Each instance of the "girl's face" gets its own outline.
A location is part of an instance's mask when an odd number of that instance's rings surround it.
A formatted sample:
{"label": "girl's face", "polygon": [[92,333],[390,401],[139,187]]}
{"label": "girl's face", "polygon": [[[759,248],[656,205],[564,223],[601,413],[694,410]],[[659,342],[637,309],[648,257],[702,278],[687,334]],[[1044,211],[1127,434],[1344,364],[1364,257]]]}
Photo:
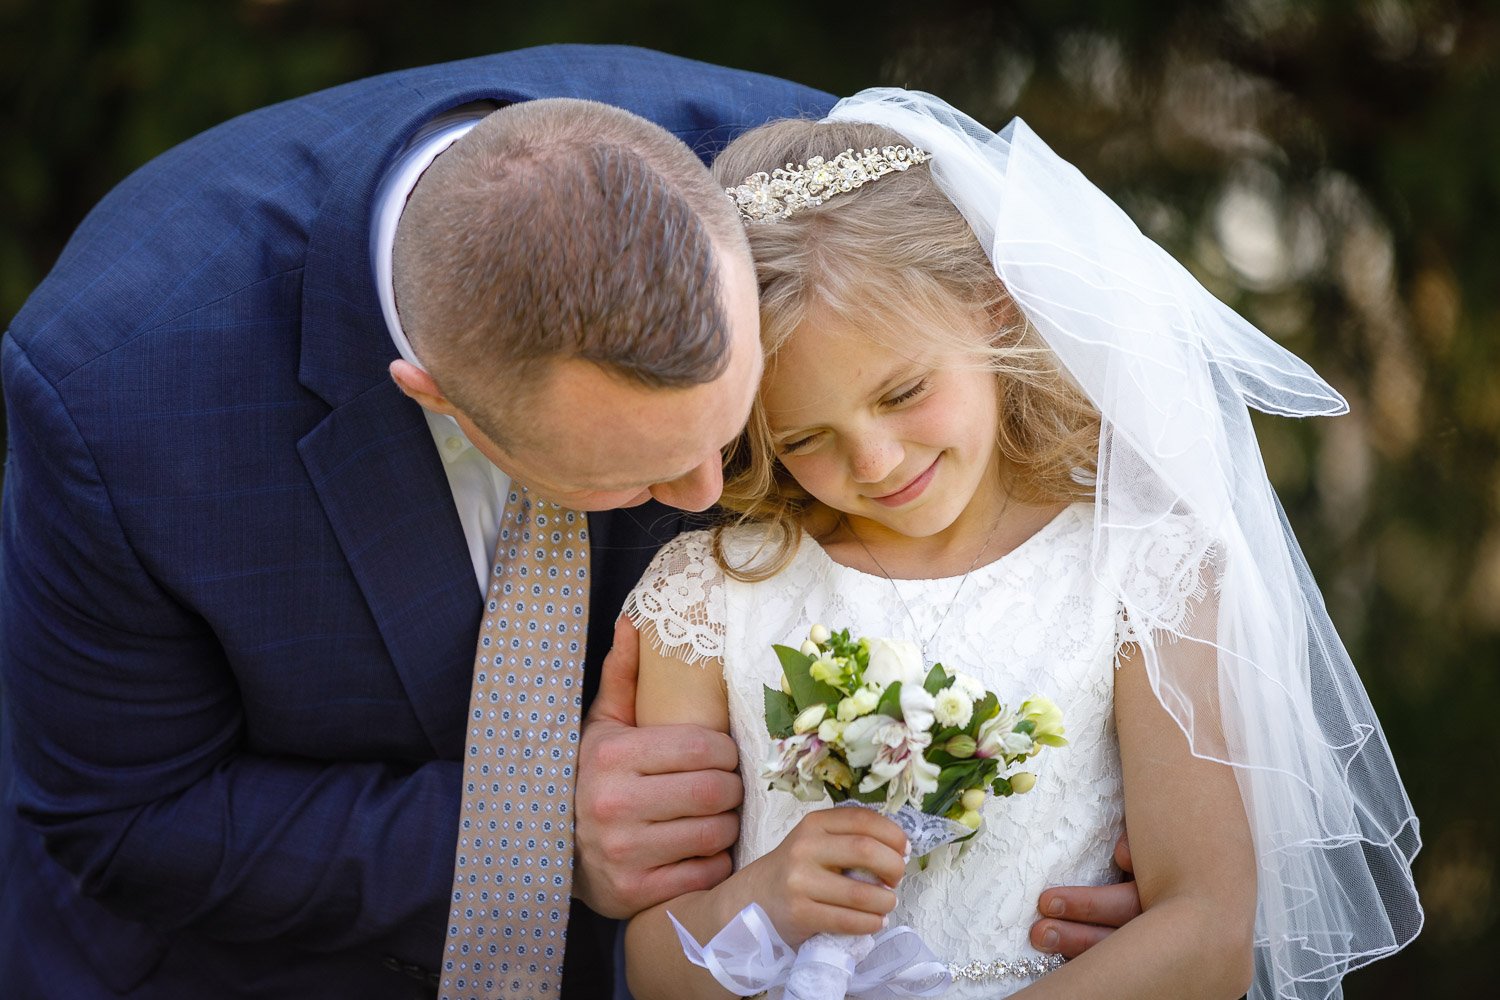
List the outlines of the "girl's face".
{"label": "girl's face", "polygon": [[998,473],[998,383],[995,375],[979,366],[977,352],[990,332],[977,326],[963,332],[972,334],[975,352],[897,352],[847,321],[819,317],[797,329],[769,364],[762,388],[762,399],[777,456],[797,482],[823,505],[844,513],[861,534],[878,534],[881,528],[907,537],[928,537],[950,530],[968,513],[981,518],[993,513],[990,506],[1001,495]]}

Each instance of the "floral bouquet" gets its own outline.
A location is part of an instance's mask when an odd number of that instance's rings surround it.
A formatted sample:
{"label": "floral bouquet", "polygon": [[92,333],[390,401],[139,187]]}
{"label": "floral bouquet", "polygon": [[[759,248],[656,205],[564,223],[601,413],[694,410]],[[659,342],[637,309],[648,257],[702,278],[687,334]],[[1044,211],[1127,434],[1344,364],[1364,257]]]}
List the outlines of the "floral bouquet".
{"label": "floral bouquet", "polygon": [[[1014,769],[1047,747],[1066,745],[1060,710],[1049,699],[1035,694],[1012,710],[973,678],[935,664],[928,670],[916,645],[903,640],[858,638],[815,624],[800,649],[774,645],[784,673],[780,690],[765,687],[765,718],[773,746],[760,777],[805,801],[823,800],[878,809],[890,816],[907,835],[913,857],[920,858],[941,845],[971,838],[983,824],[979,810],[989,795],[1006,796],[1028,792],[1037,780],[1032,772]],[[947,988],[951,976],[912,929],[898,926],[872,936],[816,934],[792,952],[758,906],[751,904],[704,948],[678,924],[679,939],[691,961],[713,972],[718,982],[741,997],[777,989],[785,1000],[935,996]]]}
{"label": "floral bouquet", "polygon": [[766,723],[774,745],[761,775],[775,788],[791,792],[803,801],[853,800],[893,814],[915,802],[923,814],[953,819],[966,828],[964,840],[978,830],[987,789],[999,797],[1025,792],[1035,785],[1034,773],[1010,770],[1047,747],[1066,745],[1060,710],[1047,698],[1035,695],[1011,710],[976,680],[963,673],[948,674],[940,663],[926,670],[916,645],[903,640],[851,638],[847,629],[835,633],[815,624],[800,650],[776,645],[784,676],[782,690],[765,689]]}

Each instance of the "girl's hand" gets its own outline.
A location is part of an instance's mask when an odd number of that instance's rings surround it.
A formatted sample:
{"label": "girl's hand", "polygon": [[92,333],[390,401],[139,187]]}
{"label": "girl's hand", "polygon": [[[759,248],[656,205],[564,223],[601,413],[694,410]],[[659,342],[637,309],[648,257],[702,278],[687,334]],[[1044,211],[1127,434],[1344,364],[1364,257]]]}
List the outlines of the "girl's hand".
{"label": "girl's hand", "polygon": [[[834,808],[806,815],[778,847],[739,873],[784,940],[794,948],[816,933],[877,934],[896,904],[895,888],[904,873],[907,839],[896,823],[872,810],[860,808]],[[873,874],[880,884],[871,884],[843,873],[850,868]]]}

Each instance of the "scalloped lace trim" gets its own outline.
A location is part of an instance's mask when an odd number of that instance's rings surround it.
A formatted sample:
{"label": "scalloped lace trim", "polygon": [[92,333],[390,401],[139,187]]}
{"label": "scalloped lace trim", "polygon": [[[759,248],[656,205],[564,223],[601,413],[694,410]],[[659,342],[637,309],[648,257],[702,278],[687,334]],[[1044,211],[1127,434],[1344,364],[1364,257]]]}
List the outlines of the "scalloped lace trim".
{"label": "scalloped lace trim", "polygon": [[663,547],[626,600],[622,611],[661,654],[692,664],[723,660],[726,631],[725,580],[712,552],[708,532],[688,532],[676,538]]}
{"label": "scalloped lace trim", "polygon": [[1216,589],[1222,566],[1222,547],[1189,518],[1183,517],[1170,521],[1154,534],[1149,542],[1134,553],[1116,615],[1117,653],[1124,654],[1135,652],[1144,638],[1173,641],[1190,631],[1197,609]]}

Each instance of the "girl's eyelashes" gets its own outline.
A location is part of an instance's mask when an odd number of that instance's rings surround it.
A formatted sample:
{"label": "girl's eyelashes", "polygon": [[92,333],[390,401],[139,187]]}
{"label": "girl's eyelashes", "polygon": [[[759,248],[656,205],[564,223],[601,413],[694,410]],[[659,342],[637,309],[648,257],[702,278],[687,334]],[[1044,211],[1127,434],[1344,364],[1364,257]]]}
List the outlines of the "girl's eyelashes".
{"label": "girl's eyelashes", "polygon": [[924,377],[897,395],[885,401],[885,405],[894,406],[908,401],[925,392],[929,384],[928,377]]}
{"label": "girl's eyelashes", "polygon": [[782,455],[788,455],[794,453],[808,444],[813,440],[814,435],[811,435],[791,441],[785,442],[777,446],[777,451]]}
{"label": "girl's eyelashes", "polygon": [[[881,406],[888,408],[898,406],[911,400],[926,392],[930,384],[929,377],[925,376],[894,396],[881,401]],[[812,443],[818,436],[815,432],[775,446],[776,452],[782,456],[792,455]]]}

